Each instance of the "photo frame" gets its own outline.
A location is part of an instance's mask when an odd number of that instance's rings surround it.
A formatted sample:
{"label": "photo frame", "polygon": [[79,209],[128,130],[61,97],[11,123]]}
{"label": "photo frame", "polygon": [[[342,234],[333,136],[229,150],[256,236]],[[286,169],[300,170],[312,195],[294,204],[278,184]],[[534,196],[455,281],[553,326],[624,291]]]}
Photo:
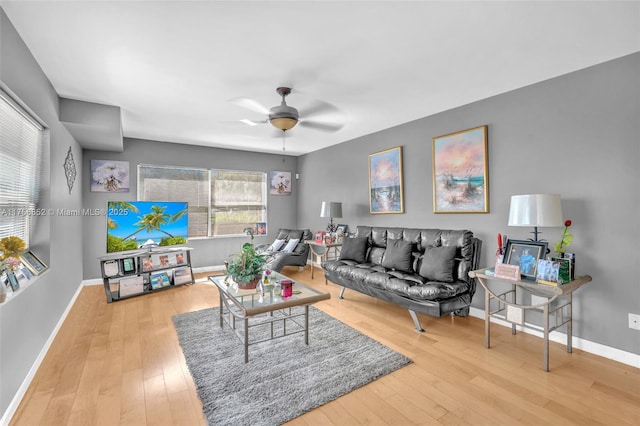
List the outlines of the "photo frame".
{"label": "photo frame", "polygon": [[506,247],[504,264],[516,265],[520,267],[520,273],[523,278],[535,281],[537,273],[538,263],[538,259],[542,259],[546,256],[548,242],[544,241],[518,240],[508,240]]}
{"label": "photo frame", "polygon": [[31,251],[28,251],[21,254],[20,258],[22,262],[30,271],[34,275],[39,275],[45,271],[49,267],[41,260]]}
{"label": "photo frame", "polygon": [[269,171],[269,193],[272,195],[291,195],[292,189],[291,172],[281,171]]}
{"label": "photo frame", "polygon": [[403,179],[402,146],[374,153],[369,155],[369,178],[370,214],[397,214],[404,213],[403,192]]}
{"label": "photo frame", "polygon": [[433,200],[433,213],[489,213],[489,198],[487,141],[488,125],[473,128],[433,138],[432,148]]}
{"label": "photo frame", "polygon": [[257,222],[256,225],[256,230],[255,234],[258,235],[267,235],[267,223],[265,222]]}
{"label": "photo frame", "polygon": [[102,160],[90,160],[90,192],[130,192],[129,171],[129,161]]}

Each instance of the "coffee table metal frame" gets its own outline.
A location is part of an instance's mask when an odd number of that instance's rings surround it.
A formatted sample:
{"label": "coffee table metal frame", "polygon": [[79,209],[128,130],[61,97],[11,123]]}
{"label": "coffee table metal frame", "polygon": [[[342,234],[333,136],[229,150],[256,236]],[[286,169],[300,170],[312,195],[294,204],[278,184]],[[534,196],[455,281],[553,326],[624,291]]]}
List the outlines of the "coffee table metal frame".
{"label": "coffee table metal frame", "polygon": [[[278,294],[274,294],[272,285],[263,295],[254,289],[250,290],[238,289],[229,275],[218,275],[216,276],[209,276],[209,280],[215,284],[218,289],[220,300],[220,327],[223,328],[225,321],[244,345],[244,362],[247,363],[249,359],[249,346],[270,340],[296,334],[304,333],[305,339],[305,345],[309,345],[309,306],[313,303],[330,298],[330,294],[319,292],[303,284],[295,282],[293,287],[294,293],[291,297],[282,297]],[[263,326],[270,326],[270,332],[267,338],[251,341],[249,330]],[[275,331],[274,326],[278,322],[282,323],[281,335]],[[283,275],[276,273],[272,280],[288,279]],[[236,328],[236,321],[243,321],[243,326],[242,332]],[[291,308],[298,307],[304,307],[303,312],[297,312]],[[270,315],[257,318],[251,318],[266,313]],[[294,324],[287,327],[287,320]]]}

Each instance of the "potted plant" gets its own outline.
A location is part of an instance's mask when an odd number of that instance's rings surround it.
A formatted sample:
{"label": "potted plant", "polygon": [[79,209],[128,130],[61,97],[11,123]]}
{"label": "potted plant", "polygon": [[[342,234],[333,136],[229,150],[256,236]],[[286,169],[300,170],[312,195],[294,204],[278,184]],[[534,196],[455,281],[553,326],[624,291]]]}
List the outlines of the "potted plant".
{"label": "potted plant", "polygon": [[[240,252],[233,255],[227,263],[227,271],[232,278],[241,288],[248,289],[255,289],[262,276],[264,266],[268,259],[268,255],[262,253],[258,253],[253,243],[249,242],[243,244]],[[253,241],[253,232],[245,230],[250,236]]]}

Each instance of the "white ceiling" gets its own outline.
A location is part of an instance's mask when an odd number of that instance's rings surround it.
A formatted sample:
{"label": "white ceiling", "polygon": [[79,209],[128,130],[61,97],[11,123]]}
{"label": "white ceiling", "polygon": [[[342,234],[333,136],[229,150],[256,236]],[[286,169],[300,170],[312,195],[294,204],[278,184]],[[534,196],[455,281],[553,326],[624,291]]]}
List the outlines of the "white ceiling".
{"label": "white ceiling", "polygon": [[636,1],[531,2],[467,1],[232,1],[32,1],[0,0],[1,5],[61,97],[121,107],[123,135],[129,137],[265,152],[281,153],[283,143],[269,123],[251,127],[236,121],[242,119],[260,120],[265,118],[230,101],[246,96],[268,107],[280,104],[276,86],[291,86],[293,90],[286,103],[299,109],[302,123],[305,109],[320,100],[333,106],[313,119],[319,121],[344,124],[338,132],[329,133],[299,126],[287,133],[287,153],[296,156],[612,59],[640,50],[640,3]]}

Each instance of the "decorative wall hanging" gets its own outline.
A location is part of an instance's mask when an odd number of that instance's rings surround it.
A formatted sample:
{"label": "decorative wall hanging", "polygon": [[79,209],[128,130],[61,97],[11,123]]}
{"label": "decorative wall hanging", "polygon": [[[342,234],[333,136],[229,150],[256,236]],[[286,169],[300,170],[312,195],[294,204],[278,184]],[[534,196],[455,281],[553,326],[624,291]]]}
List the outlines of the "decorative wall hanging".
{"label": "decorative wall hanging", "polygon": [[75,165],[71,146],[70,146],[66,157],[63,165],[69,191],[69,194],[71,194],[73,187],[77,174],[76,166]]}
{"label": "decorative wall hanging", "polygon": [[489,213],[489,197],[487,151],[487,125],[433,138],[433,204],[434,213]]}
{"label": "decorative wall hanging", "polygon": [[91,192],[129,192],[129,161],[98,160],[91,160]]}
{"label": "decorative wall hanging", "polygon": [[291,173],[283,171],[270,171],[269,176],[270,194],[275,195],[291,195],[292,191],[291,180]]}
{"label": "decorative wall hanging", "polygon": [[375,153],[369,155],[369,179],[370,201],[370,214],[383,214],[404,213],[403,194],[402,146],[400,146],[383,151]]}

